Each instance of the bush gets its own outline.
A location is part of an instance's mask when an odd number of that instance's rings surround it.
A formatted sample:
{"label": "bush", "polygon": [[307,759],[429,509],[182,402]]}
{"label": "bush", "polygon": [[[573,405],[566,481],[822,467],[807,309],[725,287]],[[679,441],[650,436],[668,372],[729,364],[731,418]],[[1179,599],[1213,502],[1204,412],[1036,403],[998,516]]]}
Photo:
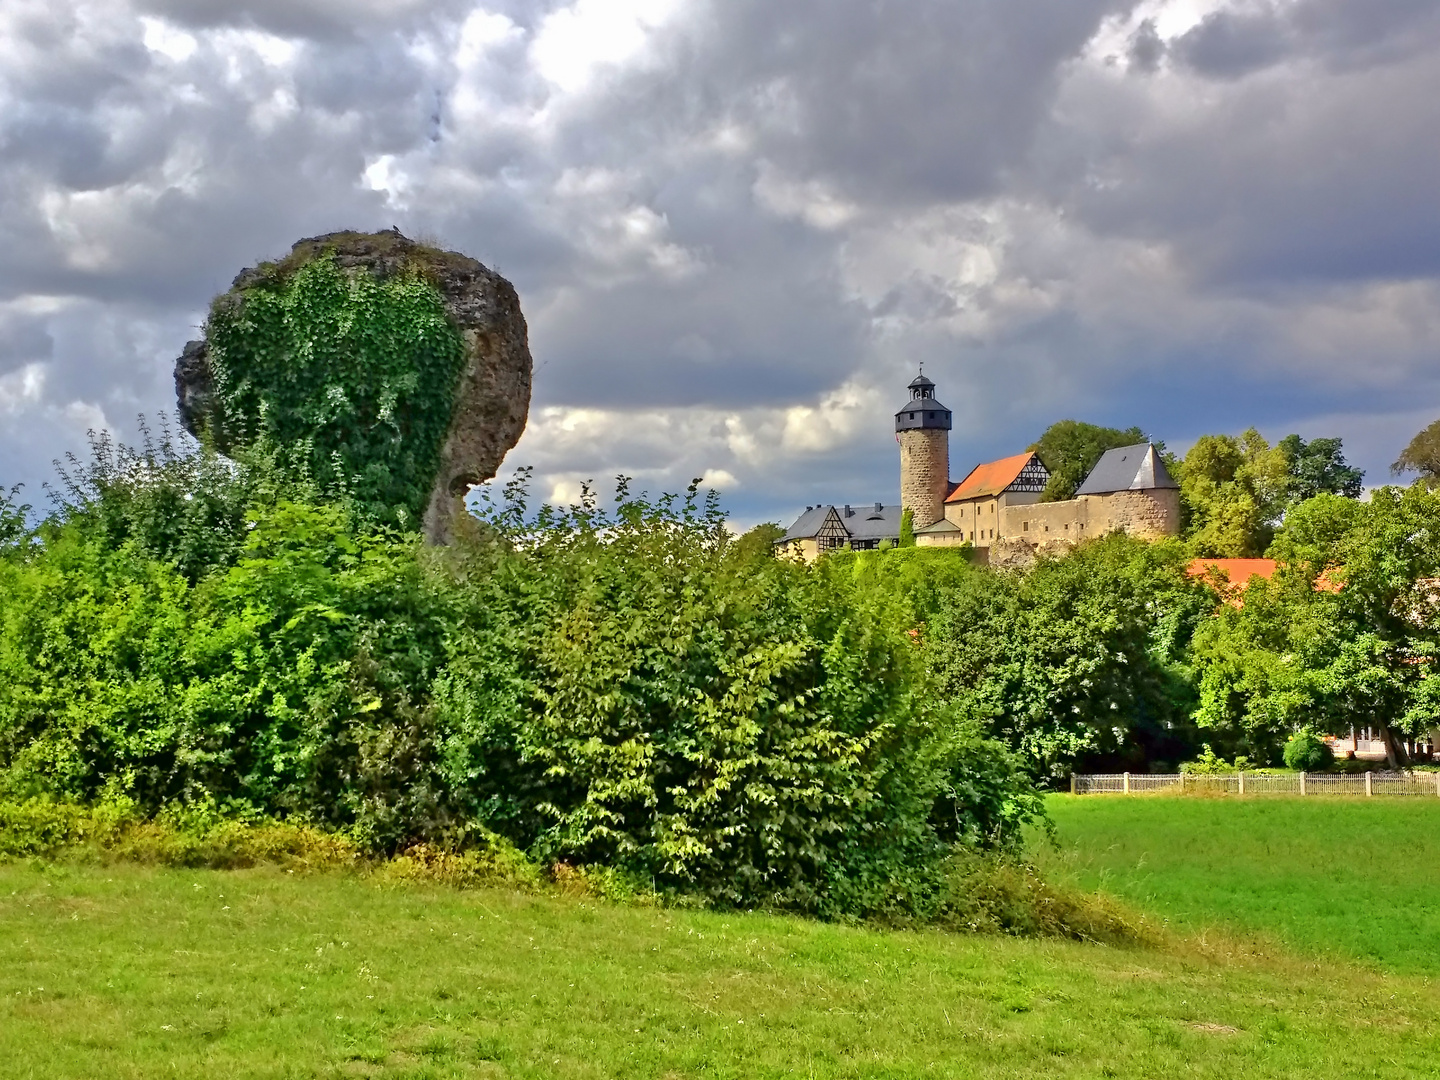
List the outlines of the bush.
{"label": "bush", "polygon": [[1334,756],[1330,746],[1318,735],[1311,731],[1303,730],[1291,735],[1284,748],[1283,756],[1285,764],[1289,769],[1308,772],[1322,770],[1334,763]]}
{"label": "bush", "polygon": [[1191,635],[1215,604],[1211,592],[1185,575],[1186,558],[1178,544],[1151,544],[1116,534],[1081,545],[1062,558],[1042,558],[1023,576],[977,569],[934,585],[921,636],[936,696],[1018,754],[1036,775],[1059,779],[1083,761],[1114,767],[1133,758],[1174,759],[1189,752],[1185,731],[1194,693],[1186,659]]}
{"label": "bush", "polygon": [[1196,759],[1181,764],[1179,772],[1192,775],[1232,775],[1240,771],[1251,770],[1252,764],[1246,756],[1237,756],[1232,765],[1217,755],[1209,744],[1205,744],[1201,753]]}
{"label": "bush", "polygon": [[0,487],[0,556],[23,553],[28,547],[32,537],[32,532],[28,520],[31,507],[18,501],[21,485],[15,485],[8,489]]}
{"label": "bush", "polygon": [[721,904],[767,904],[827,913],[870,911],[891,903],[895,879],[926,874],[943,846],[929,822],[942,776],[934,733],[916,705],[917,657],[896,601],[859,587],[845,564],[824,559],[814,568],[731,546],[714,501],[701,505],[694,487],[684,499],[634,499],[622,480],[614,513],[604,512],[589,493],[579,506],[526,520],[521,489],[487,516],[504,547],[478,546],[453,568],[467,584],[467,612],[435,696],[454,779],[472,813],[547,861],[611,866],[673,892],[695,893]]}
{"label": "bush", "polygon": [[[343,835],[365,854],[407,853],[408,865],[458,878],[491,873],[487,855],[501,840],[539,865],[556,865],[603,895],[659,893],[727,905],[770,905],[834,916],[922,910],[942,886],[944,860],[953,848],[1015,850],[1022,825],[1044,816],[1026,773],[1005,749],[930,702],[909,591],[885,589],[841,558],[809,567],[772,556],[770,544],[732,540],[712,498],[633,498],[622,482],[615,511],[601,511],[595,499],[527,516],[518,486],[463,545],[441,553],[423,550],[416,536],[371,527],[346,507],[307,501],[257,467],[243,476],[248,502],[225,495],[223,520],[186,516],[210,467],[182,454],[116,455],[99,442],[100,468],[80,474],[31,557],[0,560],[0,794],[88,805],[127,804],[140,819],[198,813],[206,822],[275,820]],[[176,545],[191,520],[206,543]]]}

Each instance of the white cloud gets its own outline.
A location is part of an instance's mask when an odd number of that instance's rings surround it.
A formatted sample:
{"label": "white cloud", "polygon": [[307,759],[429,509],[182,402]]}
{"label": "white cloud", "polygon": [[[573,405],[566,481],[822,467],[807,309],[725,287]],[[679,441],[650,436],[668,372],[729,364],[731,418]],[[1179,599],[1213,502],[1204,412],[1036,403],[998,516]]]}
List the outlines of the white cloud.
{"label": "white cloud", "polygon": [[[34,479],[87,422],[170,408],[168,365],[235,271],[328,228],[402,226],[491,262],[520,288],[537,364],[532,426],[511,461],[536,463],[546,492],[626,471],[658,490],[710,475],[754,515],[809,500],[891,498],[895,477],[889,415],[922,359],[956,415],[955,466],[1022,446],[1058,415],[1153,427],[1160,435],[1317,422],[1367,432],[1363,418],[1440,409],[1440,215],[1433,198],[1438,37],[1421,4],[1185,0],[918,0],[895,6],[851,0],[549,0],[543,7],[504,0],[3,0],[0,16],[0,297],[35,317],[0,345],[5,417],[0,461]],[[1154,26],[1153,63],[1132,62],[1141,26]],[[1381,434],[1356,439],[1379,462]]]}
{"label": "white cloud", "polygon": [[147,16],[142,16],[140,21],[144,31],[142,40],[146,48],[165,57],[171,61],[182,62],[189,59],[199,46],[194,36],[169,24],[162,20]]}
{"label": "white cloud", "polygon": [[654,31],[674,15],[681,6],[680,0],[576,0],[571,5],[552,12],[541,23],[531,46],[531,56],[536,71],[568,94],[583,90],[603,69],[615,69],[635,60],[644,50]]}
{"label": "white cloud", "polygon": [[0,376],[0,412],[13,416],[18,415],[41,402],[45,384],[45,365],[31,362],[18,370]]}

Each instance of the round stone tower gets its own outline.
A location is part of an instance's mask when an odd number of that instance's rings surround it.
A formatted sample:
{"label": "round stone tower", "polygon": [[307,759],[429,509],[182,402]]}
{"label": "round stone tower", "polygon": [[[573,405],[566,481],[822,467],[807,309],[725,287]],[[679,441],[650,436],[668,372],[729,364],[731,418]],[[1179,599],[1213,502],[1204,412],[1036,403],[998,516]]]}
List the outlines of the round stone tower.
{"label": "round stone tower", "polygon": [[900,450],[901,507],[912,511],[914,529],[922,529],[944,517],[944,501],[949,492],[948,457],[948,434],[952,425],[952,413],[934,398],[935,384],[921,373],[909,385],[911,400],[896,413],[896,429]]}

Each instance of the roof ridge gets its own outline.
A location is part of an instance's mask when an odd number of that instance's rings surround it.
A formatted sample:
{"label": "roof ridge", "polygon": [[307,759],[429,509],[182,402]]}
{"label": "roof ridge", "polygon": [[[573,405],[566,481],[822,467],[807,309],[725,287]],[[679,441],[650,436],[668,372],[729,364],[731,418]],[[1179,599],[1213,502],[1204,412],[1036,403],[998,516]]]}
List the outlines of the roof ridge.
{"label": "roof ridge", "polygon": [[1032,459],[1038,460],[1036,452],[1027,450],[1018,454],[977,465],[957,484],[946,498],[946,502],[959,501],[1001,493],[1012,485]]}

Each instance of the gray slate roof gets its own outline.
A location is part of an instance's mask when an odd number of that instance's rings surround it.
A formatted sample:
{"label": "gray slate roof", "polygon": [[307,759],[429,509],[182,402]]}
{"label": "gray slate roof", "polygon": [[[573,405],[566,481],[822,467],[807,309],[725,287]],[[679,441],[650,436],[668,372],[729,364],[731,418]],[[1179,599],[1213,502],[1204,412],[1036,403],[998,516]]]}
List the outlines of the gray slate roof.
{"label": "gray slate roof", "polygon": [[875,503],[851,504],[848,509],[843,505],[824,505],[811,508],[801,514],[779,542],[813,538],[820,528],[829,512],[833,507],[852,539],[863,540],[898,539],[903,508],[899,505],[881,505],[877,511]]}
{"label": "gray slate roof", "polygon": [[1168,473],[1153,444],[1143,443],[1107,451],[1076,491],[1076,495],[1098,495],[1130,490],[1147,490],[1161,488],[1175,488],[1179,486]]}
{"label": "gray slate roof", "polygon": [[916,535],[929,534],[940,534],[959,533],[963,532],[962,528],[943,517],[930,525],[915,531]]}

